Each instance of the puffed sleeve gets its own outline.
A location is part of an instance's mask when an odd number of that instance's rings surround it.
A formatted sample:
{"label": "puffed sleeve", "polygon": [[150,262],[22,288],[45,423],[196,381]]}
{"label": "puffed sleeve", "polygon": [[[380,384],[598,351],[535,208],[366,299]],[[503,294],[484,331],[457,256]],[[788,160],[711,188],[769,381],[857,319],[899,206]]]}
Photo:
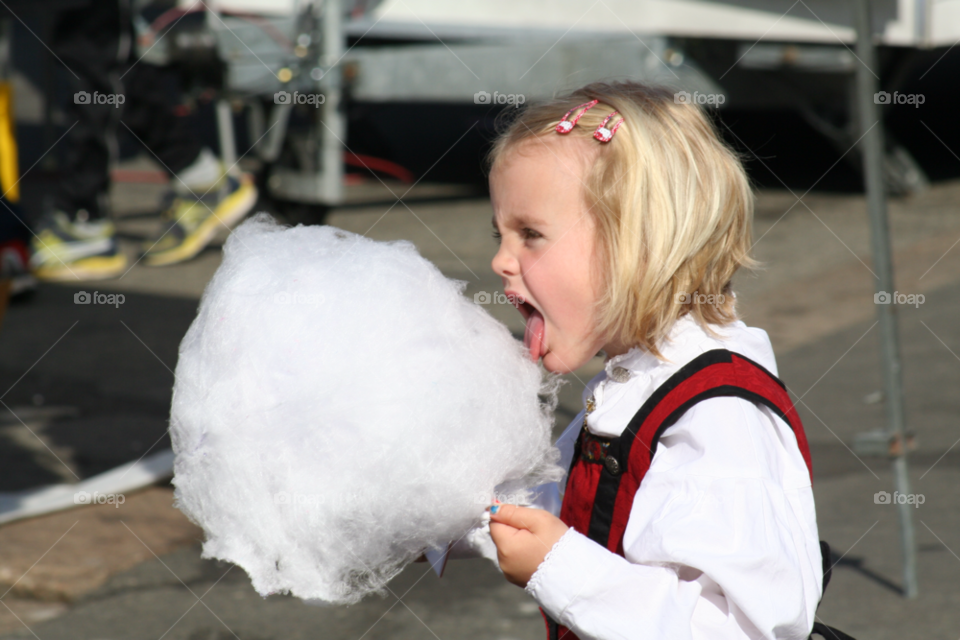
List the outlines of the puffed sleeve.
{"label": "puffed sleeve", "polygon": [[613,638],[808,638],[821,592],[822,572],[810,478],[790,427],[767,410],[743,399],[723,397],[700,402],[664,433],[651,466],[636,494],[624,538],[624,558],[570,529],[553,548],[525,588],[553,618],[573,630],[581,638]]}

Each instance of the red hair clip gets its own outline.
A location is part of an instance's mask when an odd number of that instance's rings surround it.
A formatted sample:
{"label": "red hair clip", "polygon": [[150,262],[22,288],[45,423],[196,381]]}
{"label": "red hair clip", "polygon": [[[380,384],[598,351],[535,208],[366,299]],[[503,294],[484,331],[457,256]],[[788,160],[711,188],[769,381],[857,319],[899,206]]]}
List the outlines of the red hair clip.
{"label": "red hair clip", "polygon": [[618,111],[614,111],[606,117],[598,127],[594,133],[594,138],[603,143],[610,141],[624,121],[622,117],[620,119],[613,127],[609,128],[606,126],[613,116],[618,115]]}
{"label": "red hair clip", "polygon": [[[579,120],[586,112],[588,110],[600,102],[596,99],[580,105],[567,112],[556,127],[556,132],[560,134],[567,134],[572,130]],[[573,112],[582,109],[573,119],[568,121],[567,119]]]}

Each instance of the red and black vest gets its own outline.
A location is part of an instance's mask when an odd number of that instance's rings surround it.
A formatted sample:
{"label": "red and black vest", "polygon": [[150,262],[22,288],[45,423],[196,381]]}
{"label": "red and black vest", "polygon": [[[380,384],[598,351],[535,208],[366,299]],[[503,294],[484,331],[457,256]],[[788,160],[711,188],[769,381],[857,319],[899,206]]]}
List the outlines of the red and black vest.
{"label": "red and black vest", "polygon": [[[647,471],[656,452],[661,435],[695,404],[710,398],[725,396],[739,397],[768,407],[791,427],[812,478],[812,469],[808,443],[799,417],[783,383],[765,368],[740,354],[718,349],[704,353],[682,367],[657,389],[637,412],[618,438],[602,438],[591,434],[584,425],[577,440],[559,517],[565,524],[617,554],[624,556],[623,536],[631,512],[634,496]],[[548,640],[576,640],[576,636],[543,613],[547,626]]]}

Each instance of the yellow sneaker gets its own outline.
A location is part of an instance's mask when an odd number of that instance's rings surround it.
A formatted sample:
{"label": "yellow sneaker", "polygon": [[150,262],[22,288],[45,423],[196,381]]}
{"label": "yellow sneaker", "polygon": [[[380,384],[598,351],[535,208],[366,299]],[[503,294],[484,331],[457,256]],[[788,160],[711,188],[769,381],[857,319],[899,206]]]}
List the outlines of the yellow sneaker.
{"label": "yellow sneaker", "polygon": [[126,256],[120,252],[113,223],[108,220],[72,222],[64,212],[58,212],[42,221],[31,243],[32,254],[30,264],[35,277],[41,280],[58,282],[107,279],[119,276],[127,270],[128,262]]}
{"label": "yellow sneaker", "polygon": [[223,178],[223,186],[200,198],[176,198],[165,214],[169,222],[164,234],[155,242],[145,248],[144,261],[147,265],[156,266],[175,264],[191,259],[206,247],[220,228],[233,229],[254,207],[257,200],[257,191],[251,176],[246,175],[239,179],[228,175]]}

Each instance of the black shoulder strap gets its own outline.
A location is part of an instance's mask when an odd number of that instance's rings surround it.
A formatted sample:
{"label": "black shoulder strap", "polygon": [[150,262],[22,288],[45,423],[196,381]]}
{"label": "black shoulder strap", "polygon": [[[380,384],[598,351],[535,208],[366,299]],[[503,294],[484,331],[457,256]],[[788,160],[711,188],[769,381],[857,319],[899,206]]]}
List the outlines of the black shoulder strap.
{"label": "black shoulder strap", "polygon": [[820,546],[822,561],[823,576],[822,587],[822,593],[821,600],[826,591],[828,585],[832,576],[832,556],[829,544],[825,540],[820,540]]}
{"label": "black shoulder strap", "polygon": [[[821,602],[826,590],[832,576],[832,556],[830,548],[826,541],[820,540],[820,546],[823,572],[822,591]],[[820,622],[816,622],[808,640],[812,640],[814,634],[820,635],[827,640],[855,640],[852,636]]]}
{"label": "black shoulder strap", "polygon": [[814,635],[819,635],[828,640],[855,640],[852,636],[820,622],[815,622],[812,632],[809,638],[812,639]]}

